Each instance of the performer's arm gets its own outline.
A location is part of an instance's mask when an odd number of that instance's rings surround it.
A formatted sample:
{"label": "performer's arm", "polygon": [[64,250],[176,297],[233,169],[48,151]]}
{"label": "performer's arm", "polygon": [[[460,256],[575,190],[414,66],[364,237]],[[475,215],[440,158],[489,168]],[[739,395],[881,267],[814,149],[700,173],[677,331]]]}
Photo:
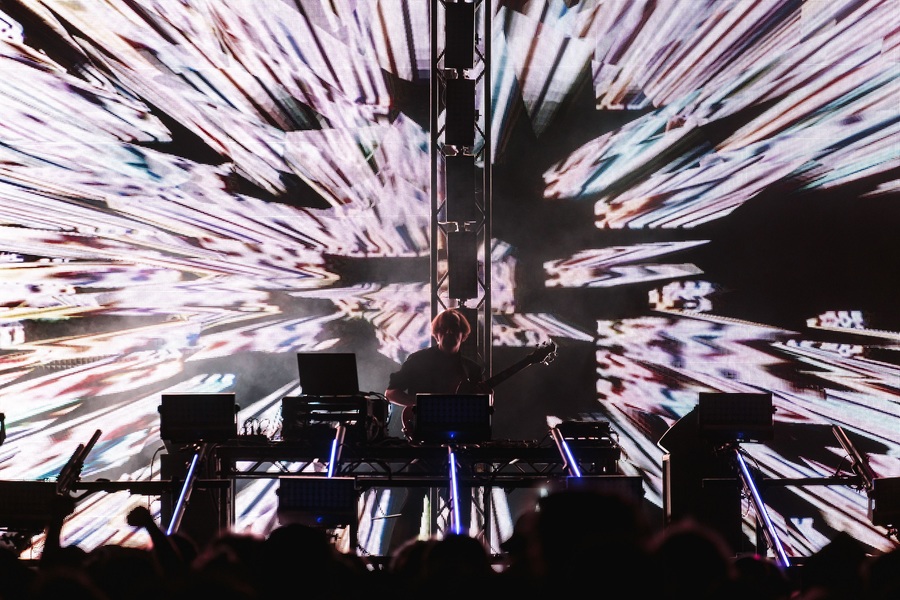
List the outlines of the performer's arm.
{"label": "performer's arm", "polygon": [[414,406],[416,402],[415,396],[404,391],[404,390],[395,388],[393,389],[390,388],[386,390],[385,395],[389,402],[404,407]]}

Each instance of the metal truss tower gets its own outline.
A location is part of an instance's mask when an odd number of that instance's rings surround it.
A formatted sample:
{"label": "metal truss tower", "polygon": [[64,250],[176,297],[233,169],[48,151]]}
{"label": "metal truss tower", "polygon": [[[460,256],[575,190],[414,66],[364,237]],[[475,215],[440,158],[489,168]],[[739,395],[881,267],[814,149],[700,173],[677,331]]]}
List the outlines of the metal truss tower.
{"label": "metal truss tower", "polygon": [[490,103],[491,93],[490,72],[491,0],[431,0],[430,15],[431,39],[431,83],[430,98],[431,252],[430,271],[432,316],[448,308],[458,308],[466,314],[473,327],[473,334],[463,346],[463,353],[483,364],[489,377],[491,370],[491,172]]}

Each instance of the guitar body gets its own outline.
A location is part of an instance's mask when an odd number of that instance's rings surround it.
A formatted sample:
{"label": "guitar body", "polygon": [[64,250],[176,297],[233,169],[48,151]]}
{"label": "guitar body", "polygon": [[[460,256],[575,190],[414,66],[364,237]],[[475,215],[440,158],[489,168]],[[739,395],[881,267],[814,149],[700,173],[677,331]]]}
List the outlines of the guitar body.
{"label": "guitar body", "polygon": [[[492,389],[486,385],[486,381],[464,381],[459,384],[455,393],[460,395],[479,394],[488,394],[492,393]],[[412,440],[415,426],[415,406],[407,406],[403,408],[401,415],[401,420],[404,434],[408,440]]]}
{"label": "guitar body", "polygon": [[[556,358],[557,345],[551,341],[540,345],[530,354],[525,358],[497,374],[485,380],[475,381],[462,381],[457,388],[456,393],[461,395],[466,394],[490,394],[495,386],[516,374],[528,366],[540,363],[546,365]],[[401,414],[401,419],[404,433],[408,440],[412,441],[415,428],[415,406],[405,406]]]}
{"label": "guitar body", "polygon": [[492,385],[485,380],[481,380],[477,381],[464,381],[457,387],[456,394],[489,394],[493,392]]}

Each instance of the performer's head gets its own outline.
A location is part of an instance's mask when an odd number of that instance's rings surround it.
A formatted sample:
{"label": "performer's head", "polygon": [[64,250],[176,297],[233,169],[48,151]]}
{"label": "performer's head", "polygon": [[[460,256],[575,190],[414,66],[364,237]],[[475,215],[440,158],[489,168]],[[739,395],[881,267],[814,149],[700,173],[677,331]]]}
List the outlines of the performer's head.
{"label": "performer's head", "polygon": [[460,346],[469,336],[471,332],[471,327],[468,321],[462,312],[456,309],[448,309],[436,315],[431,324],[432,335],[437,342],[440,349],[446,352],[453,353],[459,352]]}

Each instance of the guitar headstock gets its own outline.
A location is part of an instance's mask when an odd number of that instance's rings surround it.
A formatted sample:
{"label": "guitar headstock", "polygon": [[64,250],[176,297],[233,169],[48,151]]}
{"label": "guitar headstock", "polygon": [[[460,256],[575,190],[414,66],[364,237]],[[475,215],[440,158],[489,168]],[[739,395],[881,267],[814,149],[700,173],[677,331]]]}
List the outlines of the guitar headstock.
{"label": "guitar headstock", "polygon": [[530,357],[533,364],[540,363],[547,365],[556,358],[557,346],[552,340],[541,344],[533,351]]}

